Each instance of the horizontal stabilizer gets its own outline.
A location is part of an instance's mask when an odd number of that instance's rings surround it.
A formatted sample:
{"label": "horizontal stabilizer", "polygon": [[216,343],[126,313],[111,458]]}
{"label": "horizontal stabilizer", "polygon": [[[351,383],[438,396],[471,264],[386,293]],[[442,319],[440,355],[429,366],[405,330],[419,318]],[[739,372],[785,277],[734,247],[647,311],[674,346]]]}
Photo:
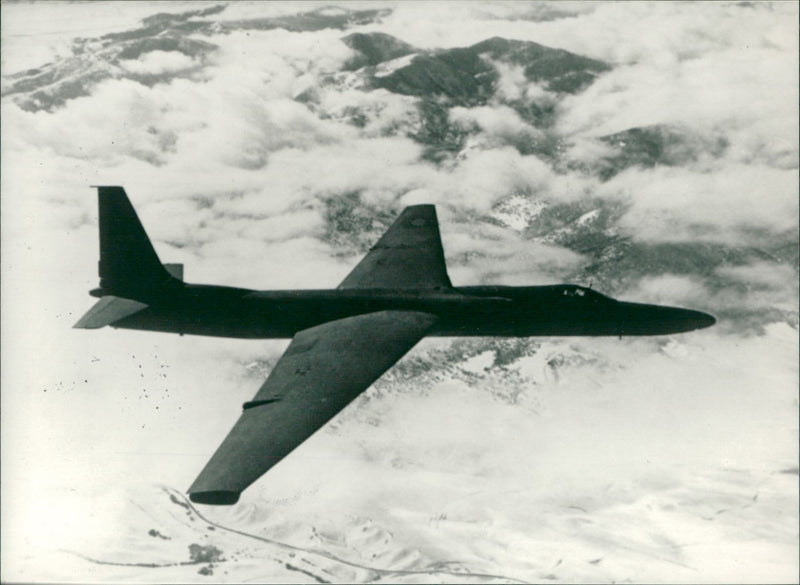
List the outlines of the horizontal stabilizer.
{"label": "horizontal stabilizer", "polygon": [[73,327],[78,328],[92,329],[104,327],[147,308],[148,305],[134,300],[107,295],[100,299]]}

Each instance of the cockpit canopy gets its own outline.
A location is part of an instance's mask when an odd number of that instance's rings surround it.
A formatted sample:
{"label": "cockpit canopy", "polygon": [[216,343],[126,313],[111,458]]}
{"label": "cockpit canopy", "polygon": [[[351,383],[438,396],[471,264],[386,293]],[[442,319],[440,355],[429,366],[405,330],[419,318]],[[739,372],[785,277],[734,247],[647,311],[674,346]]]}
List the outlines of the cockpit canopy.
{"label": "cockpit canopy", "polygon": [[608,300],[608,297],[589,288],[576,285],[564,285],[557,288],[559,296],[571,299],[575,299],[593,301],[595,302],[603,300]]}

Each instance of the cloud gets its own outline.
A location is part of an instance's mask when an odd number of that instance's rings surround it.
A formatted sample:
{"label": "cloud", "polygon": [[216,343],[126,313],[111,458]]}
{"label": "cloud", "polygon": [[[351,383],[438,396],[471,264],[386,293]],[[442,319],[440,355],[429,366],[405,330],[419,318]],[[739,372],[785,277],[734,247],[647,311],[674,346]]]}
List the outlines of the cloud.
{"label": "cloud", "polygon": [[521,191],[529,193],[547,189],[554,176],[552,169],[536,156],[523,156],[513,147],[497,147],[485,150],[478,148],[463,151],[453,165],[430,170],[424,174],[417,174],[422,180],[417,188],[406,195],[402,200],[406,204],[420,203],[426,201],[447,206],[462,207],[481,212],[486,213],[500,200]]}
{"label": "cloud", "polygon": [[[523,556],[534,567],[553,567],[567,547],[581,562],[563,561],[558,574],[583,581],[599,573],[585,561],[602,557],[603,580],[636,574],[734,577],[738,564],[724,560],[742,538],[767,545],[755,516],[779,523],[783,504],[794,518],[797,508],[790,494],[754,509],[752,483],[756,476],[780,492],[793,481],[773,471],[793,464],[797,457],[794,385],[796,377],[796,329],[776,324],[761,337],[744,340],[707,333],[655,341],[598,340],[544,341],[537,351],[506,367],[504,373],[519,372],[521,379],[478,367],[465,372],[463,362],[449,368],[445,381],[424,380],[425,390],[413,388],[409,380],[401,380],[387,402],[373,399],[346,413],[346,421],[324,440],[347,467],[342,476],[366,473],[364,460],[381,470],[372,479],[381,502],[394,503],[387,511],[370,499],[348,500],[350,512],[367,515],[381,526],[398,524],[390,519],[403,509],[418,542],[446,539],[451,552],[473,544],[475,525],[481,530],[484,545],[503,551],[505,568],[516,567]],[[769,552],[759,546],[740,552],[767,571],[789,572],[796,564],[790,552],[794,538],[789,530]],[[714,552],[692,546],[699,531],[704,542],[715,542]],[[512,405],[502,399],[505,384],[518,391]],[[314,496],[296,506],[297,515],[316,505]],[[291,475],[303,474],[304,461],[293,461]],[[502,534],[517,545],[508,549],[498,544]],[[491,348],[481,363],[492,362]],[[747,371],[737,374],[741,363],[748,363]],[[466,523],[471,531],[457,530]]]}
{"label": "cloud", "polygon": [[497,71],[498,75],[495,92],[495,98],[512,101],[523,99],[527,102],[538,104],[544,103],[551,104],[555,103],[554,96],[537,83],[529,81],[526,77],[523,66],[487,59]]}
{"label": "cloud", "polygon": [[736,309],[744,307],[757,310],[777,310],[789,313],[796,310],[799,296],[798,285],[797,266],[762,261],[736,266],[721,266],[716,272],[726,285],[714,295],[716,304],[729,309]]}
{"label": "cloud", "polygon": [[[137,25],[140,19],[150,15],[158,5],[152,2],[127,2],[123,5],[106,3],[94,6],[71,4],[8,3],[2,6],[2,30],[3,42],[2,67],[4,76],[39,66],[70,54],[72,41],[76,37],[89,36],[127,30]],[[185,2],[183,6],[201,5],[205,2]]]}
{"label": "cloud", "polygon": [[448,222],[446,214],[442,230],[443,244],[448,263],[448,271],[454,285],[460,286],[483,284],[524,285],[549,284],[558,280],[559,276],[578,267],[584,259],[581,255],[562,247],[524,240],[509,230],[489,224],[479,224],[473,221],[454,223]]}
{"label": "cloud", "polygon": [[642,278],[633,291],[629,291],[626,296],[630,300],[635,300],[639,302],[658,304],[669,304],[683,306],[706,306],[710,292],[692,276],[669,274]]}
{"label": "cloud", "polygon": [[[651,11],[642,5],[634,6],[609,4],[601,6],[583,20],[591,31],[602,24],[607,27],[604,34],[583,35],[584,41],[598,47],[591,54],[618,64],[582,93],[562,100],[558,127],[563,132],[580,136],[609,134],[633,127],[660,124],[685,125],[702,134],[722,132],[731,144],[727,156],[733,163],[756,161],[781,168],[796,168],[798,163],[797,145],[798,113],[795,106],[798,96],[798,39],[779,23],[797,12],[794,5],[758,5],[748,8],[731,5],[699,5],[689,10],[682,10],[675,4],[664,4]],[[634,37],[619,30],[634,27],[641,33]],[[601,41],[607,45],[599,51]]]}
{"label": "cloud", "polygon": [[367,92],[360,88],[346,87],[326,87],[316,88],[321,110],[342,121],[349,122],[352,117],[358,117],[363,125],[362,135],[373,137],[377,137],[413,131],[419,123],[419,114],[416,104],[416,99],[410,96],[398,95],[382,89]]}
{"label": "cloud", "polygon": [[772,233],[795,229],[798,205],[794,172],[757,165],[730,164],[721,166],[717,172],[697,171],[685,168],[669,167],[658,167],[651,169],[629,169],[600,186],[597,191],[602,197],[619,198],[630,203],[630,209],[621,220],[620,224],[638,239],[653,241],[719,241],[731,243],[735,240],[746,239],[747,230],[766,230]]}
{"label": "cloud", "polygon": [[[511,39],[532,40],[553,46],[562,47],[561,43],[546,42],[539,39],[544,19],[529,17],[538,10],[530,4],[493,4],[447,3],[421,4],[400,2],[395,5],[391,15],[383,19],[380,29],[420,48],[449,48],[470,45],[494,36],[500,36]],[[590,6],[573,3],[550,22],[569,21],[574,14],[594,10]],[[540,12],[546,12],[551,5],[543,5]]]}
{"label": "cloud", "polygon": [[476,125],[490,137],[513,139],[521,136],[542,137],[543,133],[526,123],[514,109],[504,105],[485,106],[470,108],[456,107],[451,109],[450,118],[453,122],[468,128],[472,125]]}
{"label": "cloud", "polygon": [[[772,314],[774,320],[781,319],[780,314],[788,315],[796,311],[798,295],[797,273],[794,267],[768,262],[759,262],[737,266],[724,266],[717,269],[715,273],[705,278],[683,274],[665,274],[640,278],[619,297],[623,300],[695,308],[713,313],[719,321],[715,329],[744,337],[752,332],[740,324],[738,328],[734,318],[739,315],[757,313]],[[757,325],[751,330],[760,330]]]}
{"label": "cloud", "polygon": [[119,64],[122,68],[131,73],[142,75],[161,75],[165,73],[170,73],[190,68],[196,65],[195,61],[190,57],[178,51],[162,51],[159,50],[146,53],[139,60],[123,60]]}
{"label": "cloud", "polygon": [[716,271],[721,275],[744,283],[750,286],[756,287],[773,288],[782,288],[788,283],[796,281],[796,267],[789,266],[772,262],[764,262],[766,261],[737,266],[725,266],[721,267]]}
{"label": "cloud", "polygon": [[[657,68],[648,63],[640,63],[615,69],[577,96],[567,98],[561,103],[562,115],[559,119],[559,128],[563,133],[594,136],[610,134],[633,127],[660,124],[675,124],[686,125],[701,133],[725,132],[732,145],[730,156],[738,160],[755,157],[781,165],[797,165],[796,147],[797,111],[788,105],[798,93],[796,76],[791,73],[797,62],[788,52],[765,49],[742,51],[732,50],[676,64],[668,68]],[[746,88],[759,87],[757,95],[753,96]]]}
{"label": "cloud", "polygon": [[[285,97],[293,97],[293,85],[298,78],[309,75],[319,80],[319,76],[341,70],[345,62],[353,57],[354,53],[340,38],[345,35],[341,30],[325,29],[313,33],[291,32],[281,29],[266,31],[231,32],[225,35],[215,35],[212,40],[221,47],[215,56],[216,69],[213,74],[217,80],[235,83],[232,87],[239,91],[239,84],[257,94],[268,95],[280,92]],[[302,83],[309,84],[308,78],[302,78]]]}

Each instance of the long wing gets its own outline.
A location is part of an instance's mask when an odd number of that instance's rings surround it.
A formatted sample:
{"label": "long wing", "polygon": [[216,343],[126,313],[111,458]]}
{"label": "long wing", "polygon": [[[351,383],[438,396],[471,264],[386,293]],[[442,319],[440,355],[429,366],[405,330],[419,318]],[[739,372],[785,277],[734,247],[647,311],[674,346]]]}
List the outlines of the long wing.
{"label": "long wing", "polygon": [[243,413],[189,490],[191,501],[208,504],[234,504],[241,492],[321,427],[361,393],[420,340],[435,322],[437,317],[426,313],[399,311],[383,311],[338,320],[301,331],[295,337],[252,401],[245,403]]}
{"label": "long wing", "polygon": [[435,208],[433,205],[417,205],[406,208],[369,252],[337,288],[341,289],[370,288],[451,288],[451,283],[447,273]]}

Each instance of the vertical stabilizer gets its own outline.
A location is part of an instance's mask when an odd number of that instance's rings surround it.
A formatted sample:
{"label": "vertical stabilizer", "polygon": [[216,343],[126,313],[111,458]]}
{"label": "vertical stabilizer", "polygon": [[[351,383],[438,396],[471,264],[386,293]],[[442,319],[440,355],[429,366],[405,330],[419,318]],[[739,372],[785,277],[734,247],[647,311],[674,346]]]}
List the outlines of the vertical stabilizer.
{"label": "vertical stabilizer", "polygon": [[123,188],[116,186],[99,186],[98,191],[100,247],[100,259],[99,266],[100,286],[104,294],[110,294],[130,298],[146,295],[167,284],[173,278],[160,261],[140,221]]}

